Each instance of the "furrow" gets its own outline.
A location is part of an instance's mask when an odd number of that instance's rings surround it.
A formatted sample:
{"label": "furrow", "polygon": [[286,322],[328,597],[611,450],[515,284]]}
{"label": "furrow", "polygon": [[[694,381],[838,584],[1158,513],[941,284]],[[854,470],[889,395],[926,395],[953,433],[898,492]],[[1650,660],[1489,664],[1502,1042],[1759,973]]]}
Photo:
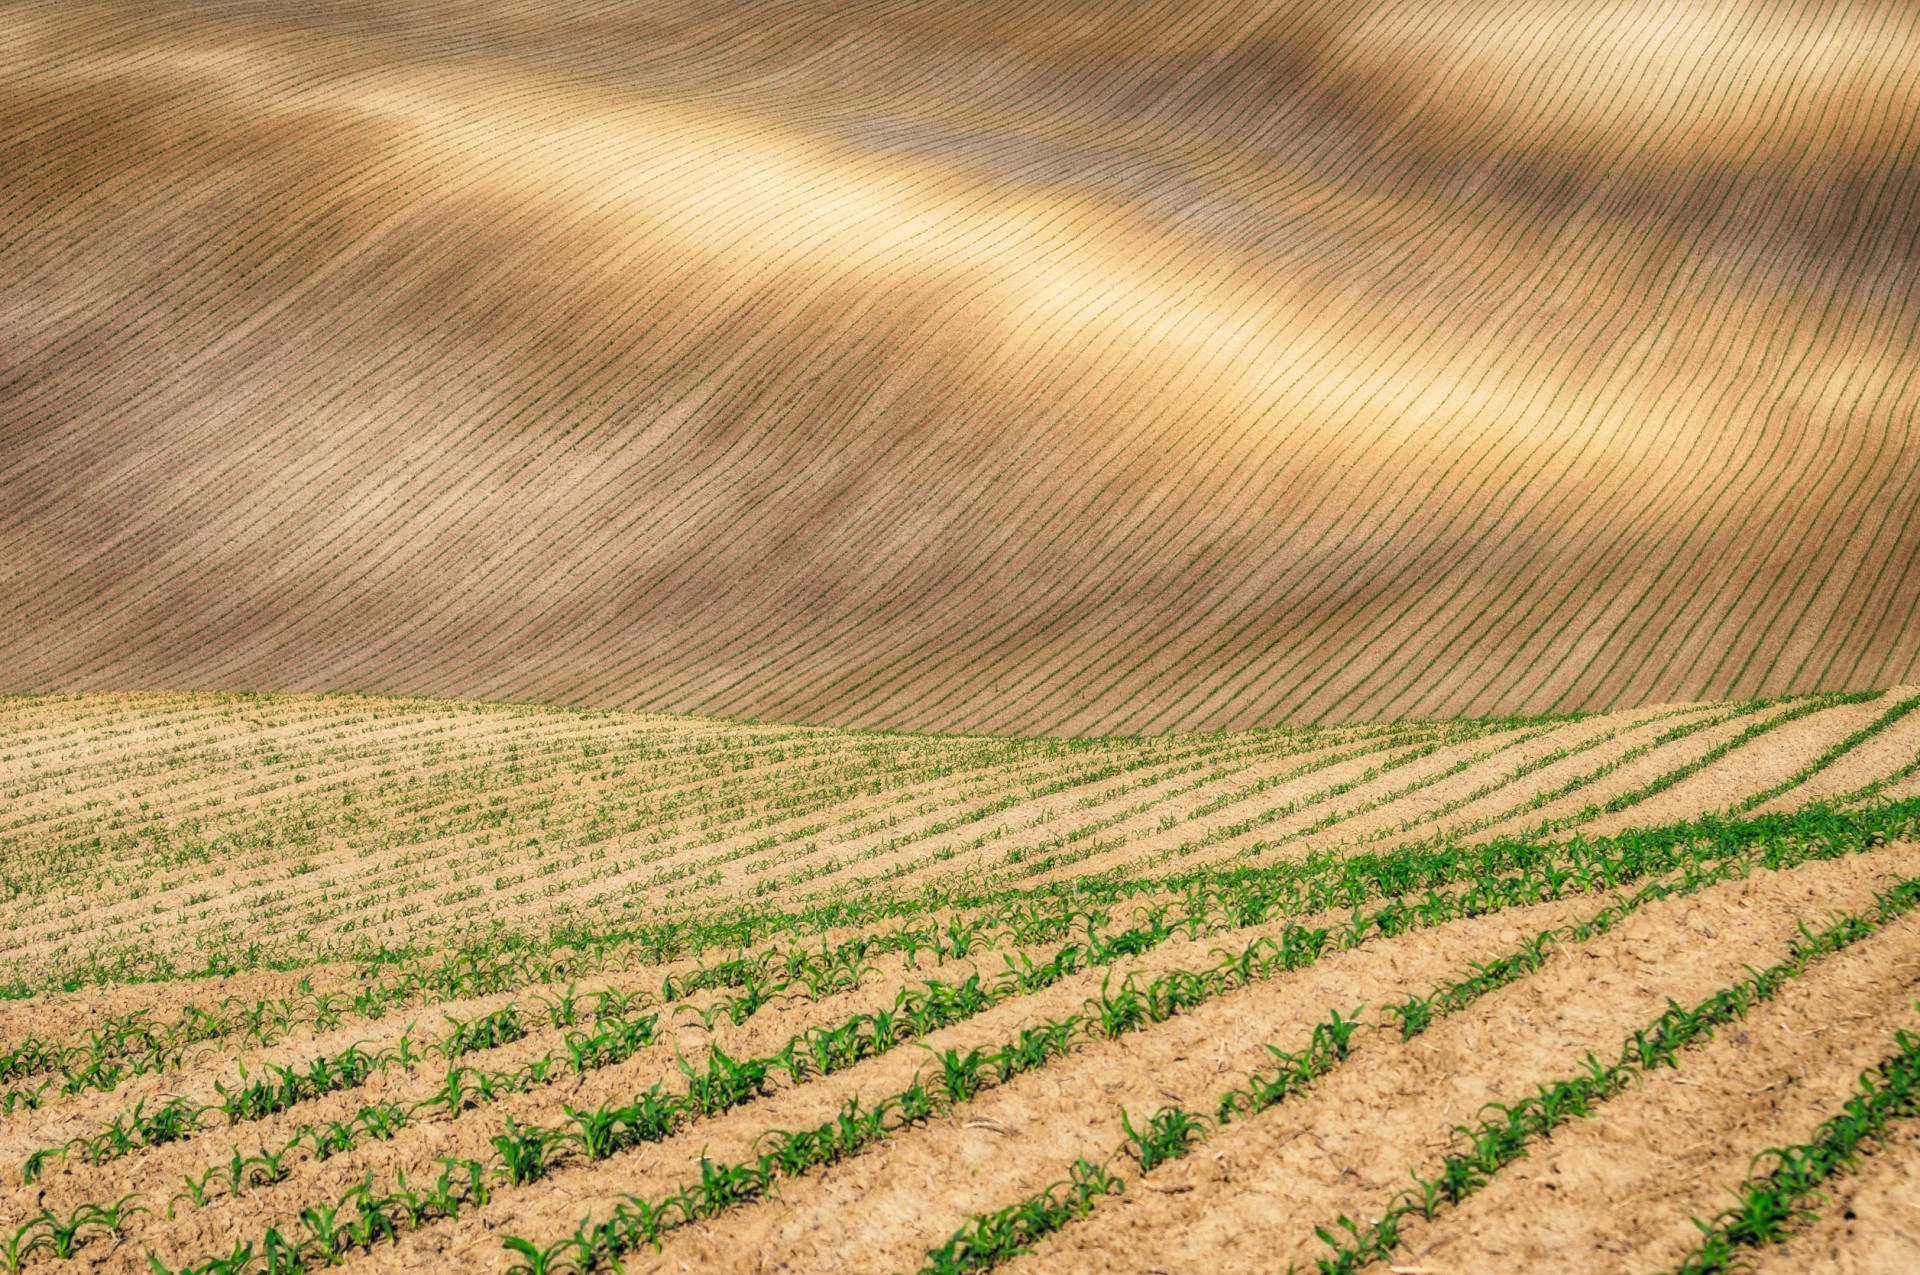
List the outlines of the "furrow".
{"label": "furrow", "polygon": [[[1215,1133],[1205,1153],[1168,1168],[1165,1186],[1186,1188],[1173,1194],[1139,1193],[1118,1210],[1102,1210],[1039,1249],[1029,1269],[1071,1270],[1176,1268],[1204,1261],[1224,1270],[1270,1270],[1275,1262],[1307,1264],[1328,1252],[1313,1233],[1339,1216],[1374,1218],[1405,1185],[1408,1167],[1428,1166],[1453,1129],[1489,1102],[1514,1100],[1540,1083],[1577,1071],[1585,1054],[1613,1055],[1621,1038],[1656,1016],[1670,998],[1689,1004],[1739,979],[1745,967],[1779,960],[1803,920],[1816,923],[1827,910],[1852,911],[1871,906],[1874,890],[1891,870],[1911,872],[1919,861],[1910,847],[1895,857],[1804,866],[1713,887],[1695,897],[1648,905],[1619,938],[1590,942],[1579,959],[1553,962],[1522,983],[1499,991],[1405,1043],[1362,1042],[1353,1059],[1303,1098]],[[1700,943],[1699,924],[1715,927],[1719,941]]]}
{"label": "furrow", "polygon": [[1765,1148],[1799,1143],[1848,1097],[1859,1074],[1885,1057],[1894,1030],[1920,1026],[1913,1000],[1920,987],[1920,922],[1910,913],[1881,933],[1827,959],[1740,1021],[1719,1030],[1713,1043],[1689,1053],[1677,1070],[1657,1069],[1588,1118],[1563,1126],[1483,1190],[1429,1224],[1413,1218],[1403,1229],[1402,1263],[1453,1271],[1577,1270],[1612,1273],[1672,1268],[1701,1238],[1691,1219],[1711,1217],[1728,1203],[1727,1188]]}

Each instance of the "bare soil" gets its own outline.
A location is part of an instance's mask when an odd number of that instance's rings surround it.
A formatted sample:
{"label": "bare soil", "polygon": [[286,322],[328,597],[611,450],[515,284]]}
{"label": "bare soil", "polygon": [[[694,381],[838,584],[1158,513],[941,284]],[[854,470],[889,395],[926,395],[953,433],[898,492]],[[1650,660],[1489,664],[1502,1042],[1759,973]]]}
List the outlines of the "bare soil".
{"label": "bare soil", "polygon": [[1920,920],[1908,916],[1881,934],[1823,962],[1706,1048],[1683,1059],[1678,1071],[1661,1070],[1588,1120],[1575,1121],[1485,1191],[1436,1221],[1407,1227],[1408,1264],[1446,1272],[1642,1272],[1675,1266],[1699,1239],[1692,1218],[1710,1218],[1732,1201],[1727,1189],[1742,1178],[1754,1156],[1769,1147],[1803,1143],[1853,1092],[1857,1075],[1893,1050],[1892,1032],[1920,1025],[1912,997],[1920,986]]}
{"label": "bare soil", "polygon": [[1820,1219],[1774,1249],[1750,1254],[1752,1275],[1871,1275],[1920,1269],[1920,1128],[1906,1122],[1893,1127],[1884,1146],[1867,1146],[1859,1171],[1831,1182],[1826,1199],[1816,1204]]}
{"label": "bare soil", "polygon": [[1744,967],[1778,961],[1801,920],[1815,922],[1830,909],[1862,906],[1890,868],[1920,866],[1913,849],[1899,858],[1814,866],[1713,888],[1698,897],[1650,906],[1618,938],[1592,942],[1577,959],[1554,962],[1521,983],[1496,991],[1407,1043],[1372,1035],[1354,1057],[1302,1098],[1216,1132],[1205,1151],[1154,1175],[1160,1190],[1135,1192],[1047,1242],[1012,1269],[1058,1271],[1181,1269],[1266,1270],[1292,1262],[1305,1264],[1326,1251],[1312,1232],[1341,1215],[1372,1216],[1406,1185],[1409,1170],[1430,1175],[1452,1129],[1483,1106],[1577,1071],[1588,1052],[1613,1057],[1628,1034],[1657,1016],[1669,998],[1689,1004],[1744,976]]}
{"label": "bare soil", "polygon": [[695,712],[737,720],[1072,737],[1314,721],[1540,713],[1912,681],[1915,458],[1900,429],[1920,405],[1920,324],[1906,210],[1853,216],[1832,195],[1903,180],[1912,152],[1920,18],[1897,0],[1672,10],[1621,22],[1611,10],[1215,0],[1179,11],[1138,0],[1060,7],[799,4],[787,10],[694,3],[639,17],[592,0],[435,0],[431,39],[347,4],[22,0],[0,45],[0,134],[17,144],[0,225],[13,283],[0,310],[0,532],[9,551],[0,686],[17,690],[191,687],[360,692]]}

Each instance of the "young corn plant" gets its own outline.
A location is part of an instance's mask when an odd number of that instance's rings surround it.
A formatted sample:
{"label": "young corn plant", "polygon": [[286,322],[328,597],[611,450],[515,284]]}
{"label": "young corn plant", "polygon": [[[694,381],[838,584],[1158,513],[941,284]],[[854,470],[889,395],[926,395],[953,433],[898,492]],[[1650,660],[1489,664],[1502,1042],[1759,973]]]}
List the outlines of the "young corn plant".
{"label": "young corn plant", "polygon": [[[1786,961],[1758,972],[1691,1008],[1673,1005],[1646,1027],[1636,1031],[1623,1044],[1619,1061],[1609,1065],[1590,1058],[1585,1073],[1540,1086],[1535,1093],[1509,1104],[1488,1104],[1495,1115],[1456,1129],[1456,1148],[1444,1156],[1438,1177],[1431,1182],[1415,1177],[1417,1192],[1402,1193],[1374,1224],[1358,1226],[1343,1218],[1335,1223],[1344,1236],[1320,1227],[1315,1233],[1334,1250],[1314,1263],[1321,1275],[1345,1275],[1389,1258],[1400,1243],[1400,1227],[1412,1212],[1430,1219],[1441,1204],[1456,1205],[1491,1182],[1504,1167],[1527,1154],[1529,1145],[1569,1120],[1584,1117],[1648,1073],[1662,1067],[1678,1067],[1681,1051],[1704,1044],[1718,1027],[1744,1018],[1754,1006],[1774,998],[1781,989],[1817,962],[1875,932],[1920,904],[1920,879],[1904,879],[1877,898],[1869,914],[1841,917],[1816,933],[1803,924]],[[1773,1224],[1782,1231],[1798,1214]]]}
{"label": "young corn plant", "polygon": [[47,1217],[44,1213],[28,1220],[13,1230],[0,1244],[0,1260],[4,1260],[9,1275],[16,1275],[31,1259],[34,1253],[51,1250],[53,1241],[48,1229]]}
{"label": "young corn plant", "polygon": [[[1424,901],[1412,906],[1396,900],[1379,910],[1367,932],[1402,932],[1410,923],[1436,924],[1458,915],[1530,901],[1569,888],[1607,888],[1651,874],[1667,853],[1688,890],[1744,872],[1757,862],[1777,866],[1864,848],[1873,842],[1856,838],[1861,826],[1837,818],[1838,832],[1830,837],[1801,821],[1791,836],[1759,845],[1744,840],[1717,859],[1714,851],[1725,848],[1726,838],[1709,842],[1704,850],[1697,839],[1682,851],[1669,843],[1654,843],[1655,854],[1636,842],[1632,854],[1594,855],[1563,871],[1552,862],[1516,865],[1522,870],[1513,876],[1480,875],[1466,893],[1437,895],[1429,883]],[[937,1028],[997,1002],[999,996],[975,974],[962,984],[928,983],[925,991],[906,998],[891,1019],[902,1026],[875,1032],[875,1039],[892,1041]],[[1278,954],[1263,953],[1251,959],[1260,963],[1262,976],[1276,966],[1295,968],[1314,960],[1330,941],[1328,931],[1303,931],[1294,926],[1278,945]],[[768,1061],[771,1067],[797,1065],[798,1046]],[[1214,991],[1245,981],[1230,970],[1220,970]],[[1160,1004],[1183,1004],[1190,989],[1170,988]],[[1363,883],[1345,891],[1344,899],[1366,898],[1375,888]],[[671,1201],[658,1203],[654,1215],[663,1219],[674,1212]],[[1214,899],[1201,904],[1211,915],[1221,915]],[[1005,1049],[990,1052],[1003,1069]],[[1405,886],[1409,879],[1403,874],[1391,884]],[[1275,894],[1276,903],[1284,907],[1290,900]],[[1107,998],[1120,1001],[1107,987]],[[1334,940],[1344,946],[1353,939]]]}
{"label": "young corn plant", "polygon": [[492,1144],[501,1157],[510,1185],[521,1186],[543,1177],[549,1169],[554,1139],[550,1132],[538,1126],[521,1127],[509,1115],[506,1119],[506,1131],[492,1139]]}
{"label": "young corn plant", "polygon": [[1135,1129],[1125,1108],[1120,1111],[1125,1137],[1124,1151],[1145,1172],[1150,1172],[1159,1165],[1186,1156],[1194,1142],[1204,1139],[1207,1133],[1206,1119],[1177,1107],[1163,1107],[1153,1113],[1143,1129]]}
{"label": "young corn plant", "polygon": [[[1261,938],[1241,955],[1224,954],[1210,978],[1198,983],[1187,972],[1146,987],[1124,985],[1117,996],[1109,982],[1089,1008],[1122,1001],[1130,991],[1142,1006],[1160,1005],[1164,1014],[1192,1002],[1196,986],[1208,995],[1316,958],[1325,948],[1324,933],[1292,928],[1277,942]],[[1022,1033],[1021,1038],[996,1050],[946,1051],[936,1055],[942,1066],[937,1088],[946,1105],[969,1100],[989,1078],[1001,1081],[1023,1067],[1018,1061],[1024,1053],[1063,1052],[1078,1030],[1105,1034],[1110,1024],[1152,1021],[1152,1009],[1099,1018],[1079,1018]],[[1253,1077],[1248,1088],[1222,1098],[1220,1120],[1259,1111],[1308,1084],[1347,1058],[1363,1009],[1349,1014],[1336,1013],[1316,1028],[1305,1051],[1296,1056],[1272,1049],[1282,1066],[1273,1077]],[[1428,1000],[1447,1013],[1539,966],[1560,936],[1551,932],[1529,941],[1506,959],[1475,967],[1470,977],[1437,989]],[[1580,936],[1603,931],[1619,917],[1650,899],[1667,897],[1671,890],[1655,885],[1572,928]],[[774,1166],[783,1172],[806,1157],[808,1143],[791,1134],[773,1139]],[[1179,1129],[1183,1140],[1202,1126],[1200,1118],[1173,1109],[1162,1115],[1165,1127]],[[932,1095],[900,1095],[902,1106],[930,1112]],[[646,1217],[658,1219],[672,1213],[671,1201],[656,1203]],[[1710,879],[1700,876],[1689,888],[1704,888]]]}
{"label": "young corn plant", "polygon": [[1080,1158],[1071,1168],[1068,1179],[993,1213],[974,1216],[942,1246],[928,1250],[928,1260],[918,1275],[957,1275],[989,1269],[1013,1257],[1030,1252],[1035,1241],[1090,1213],[1098,1197],[1123,1192],[1126,1185],[1105,1167]]}
{"label": "young corn plant", "polygon": [[1756,1156],[1748,1176],[1734,1190],[1735,1202],[1710,1221],[1694,1220],[1702,1239],[1670,1275],[1719,1275],[1745,1268],[1744,1253],[1788,1240],[1799,1226],[1818,1219],[1812,1205],[1822,1198],[1822,1187],[1833,1178],[1858,1166],[1860,1153],[1869,1142],[1883,1142],[1889,1125],[1920,1115],[1920,1037],[1903,1030],[1895,1033],[1896,1052],[1861,1075],[1845,1105],[1804,1143],[1769,1149]]}

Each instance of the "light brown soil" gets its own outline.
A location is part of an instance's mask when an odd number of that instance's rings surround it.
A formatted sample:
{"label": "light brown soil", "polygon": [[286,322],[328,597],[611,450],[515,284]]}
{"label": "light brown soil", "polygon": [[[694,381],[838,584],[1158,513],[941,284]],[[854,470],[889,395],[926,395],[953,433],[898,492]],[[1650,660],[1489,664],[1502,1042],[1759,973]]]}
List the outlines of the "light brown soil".
{"label": "light brown soil", "polygon": [[1821,1219],[1778,1247],[1750,1254],[1752,1275],[1871,1275],[1920,1270],[1920,1126],[1905,1121],[1893,1127],[1884,1147],[1870,1145],[1863,1153],[1863,1163],[1857,1174],[1845,1174],[1829,1182],[1826,1199],[1816,1204]]}
{"label": "light brown soil", "polygon": [[1872,938],[1821,963],[1704,1049],[1687,1055],[1678,1071],[1660,1070],[1589,1119],[1573,1121],[1487,1189],[1435,1221],[1408,1226],[1406,1264],[1443,1272],[1593,1272],[1597,1275],[1636,1275],[1677,1265],[1700,1238],[1690,1219],[1711,1217],[1732,1201],[1727,1189],[1742,1178],[1754,1156],[1768,1147],[1800,1144],[1853,1093],[1858,1074],[1892,1052],[1894,1031],[1920,1025],[1912,1000],[1920,982],[1920,919],[1909,916]]}
{"label": "light brown soil", "polygon": [[[1786,812],[1806,802],[1817,800],[1835,801],[1851,795],[1920,758],[1920,707],[1915,708],[1876,735],[1856,746],[1806,782],[1756,808],[1755,813]],[[1882,711],[1891,710],[1898,702],[1920,693],[1920,687],[1905,686],[1890,688],[1878,703]]]}
{"label": "light brown soil", "polygon": [[1075,735],[1323,720],[1541,712],[1906,681],[1914,675],[1915,456],[1903,430],[1920,405],[1909,200],[1920,19],[1899,0],[1635,9],[1216,0],[1179,9],[1133,0],[1053,6],[677,2],[636,12],[595,1],[422,0],[393,22],[355,3],[21,0],[0,45],[9,283],[0,314],[1,645],[8,688],[266,687],[585,703],[863,726]]}
{"label": "light brown soil", "polygon": [[1301,973],[1224,996],[1147,1032],[1092,1043],[1069,1058],[992,1091],[930,1128],[895,1138],[868,1155],[782,1188],[780,1201],[674,1238],[658,1260],[637,1262],[635,1269],[673,1271],[682,1262],[699,1271],[806,1270],[826,1254],[857,1254],[865,1270],[911,1269],[971,1213],[985,1211],[1065,1177],[1076,1157],[1103,1161],[1123,1142],[1122,1109],[1138,1123],[1169,1102],[1202,1109],[1238,1079],[1270,1062],[1263,1045],[1302,1048],[1313,1025],[1335,1010],[1348,1013],[1424,991],[1473,962],[1510,952],[1518,937],[1557,925],[1598,905],[1587,900],[1522,909],[1336,955]]}
{"label": "light brown soil", "polygon": [[1832,707],[1775,728],[1637,806],[1598,819],[1584,827],[1590,835],[1607,835],[1629,826],[1662,824],[1696,816],[1700,813],[1725,811],[1744,798],[1787,780],[1830,748],[1883,713],[1890,702],[1883,696],[1880,700]]}
{"label": "light brown soil", "polygon": [[1408,1169],[1430,1173],[1451,1129],[1487,1102],[1510,1098],[1578,1069],[1587,1053],[1614,1056],[1627,1034],[1656,1017],[1669,998],[1690,1004],[1743,977],[1745,965],[1777,962],[1801,919],[1817,922],[1828,909],[1862,906],[1887,870],[1920,866],[1914,849],[1896,858],[1810,866],[1650,907],[1617,939],[1594,941],[1577,960],[1555,961],[1527,980],[1491,994],[1409,1042],[1370,1037],[1353,1058],[1302,1098],[1217,1132],[1204,1151],[1153,1176],[1161,1191],[1129,1191],[1121,1202],[1043,1243],[1033,1257],[1008,1269],[1038,1272],[1171,1269],[1270,1270],[1325,1253],[1312,1230],[1342,1215],[1371,1217],[1407,1184]]}

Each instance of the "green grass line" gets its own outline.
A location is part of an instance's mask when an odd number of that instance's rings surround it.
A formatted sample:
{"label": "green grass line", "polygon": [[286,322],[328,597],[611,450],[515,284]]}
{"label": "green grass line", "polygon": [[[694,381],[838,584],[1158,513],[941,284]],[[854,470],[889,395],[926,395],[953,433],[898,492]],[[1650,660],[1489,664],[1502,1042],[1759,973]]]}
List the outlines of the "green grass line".
{"label": "green grass line", "polygon": [[1536,1093],[1510,1104],[1488,1104],[1499,1116],[1455,1129],[1466,1149],[1448,1152],[1432,1181],[1415,1176],[1417,1190],[1403,1193],[1370,1225],[1343,1216],[1314,1232],[1335,1251],[1313,1262],[1318,1275],[1349,1275],[1390,1257],[1403,1246],[1401,1227],[1412,1215],[1430,1221],[1446,1206],[1453,1206],[1492,1183],[1503,1168],[1528,1155],[1530,1145],[1572,1119],[1583,1118],[1646,1075],[1663,1067],[1678,1068],[1680,1051],[1708,1044],[1716,1028],[1744,1018],[1753,1007],[1773,999],[1781,988],[1821,960],[1873,934],[1920,903],[1920,879],[1903,879],[1877,898],[1871,914],[1843,917],[1817,933],[1805,932],[1791,945],[1789,958],[1721,991],[1690,1009],[1675,1005],[1626,1040],[1617,1063],[1603,1064],[1590,1056],[1584,1073],[1540,1086]]}
{"label": "green grass line", "polygon": [[1741,1249],[1758,1249],[1788,1240],[1799,1225],[1819,1220],[1811,1205],[1823,1198],[1822,1184],[1859,1166],[1859,1151],[1870,1141],[1884,1144],[1886,1129],[1894,1122],[1920,1115],[1920,1037],[1901,1029],[1894,1034],[1898,1051],[1859,1076],[1856,1089],[1836,1115],[1824,1122],[1808,1142],[1765,1150],[1754,1162],[1772,1161],[1773,1166],[1766,1174],[1750,1174],[1734,1191],[1737,1201],[1709,1222],[1694,1220],[1703,1238],[1670,1275],[1724,1275],[1748,1265],[1739,1255]]}
{"label": "green grass line", "polygon": [[1779,783],[1746,799],[1730,808],[1730,814],[1743,814],[1806,782],[1861,744],[1879,734],[1910,713],[1920,702],[1920,694],[1899,701],[1869,723],[1827,749],[1816,759]]}

